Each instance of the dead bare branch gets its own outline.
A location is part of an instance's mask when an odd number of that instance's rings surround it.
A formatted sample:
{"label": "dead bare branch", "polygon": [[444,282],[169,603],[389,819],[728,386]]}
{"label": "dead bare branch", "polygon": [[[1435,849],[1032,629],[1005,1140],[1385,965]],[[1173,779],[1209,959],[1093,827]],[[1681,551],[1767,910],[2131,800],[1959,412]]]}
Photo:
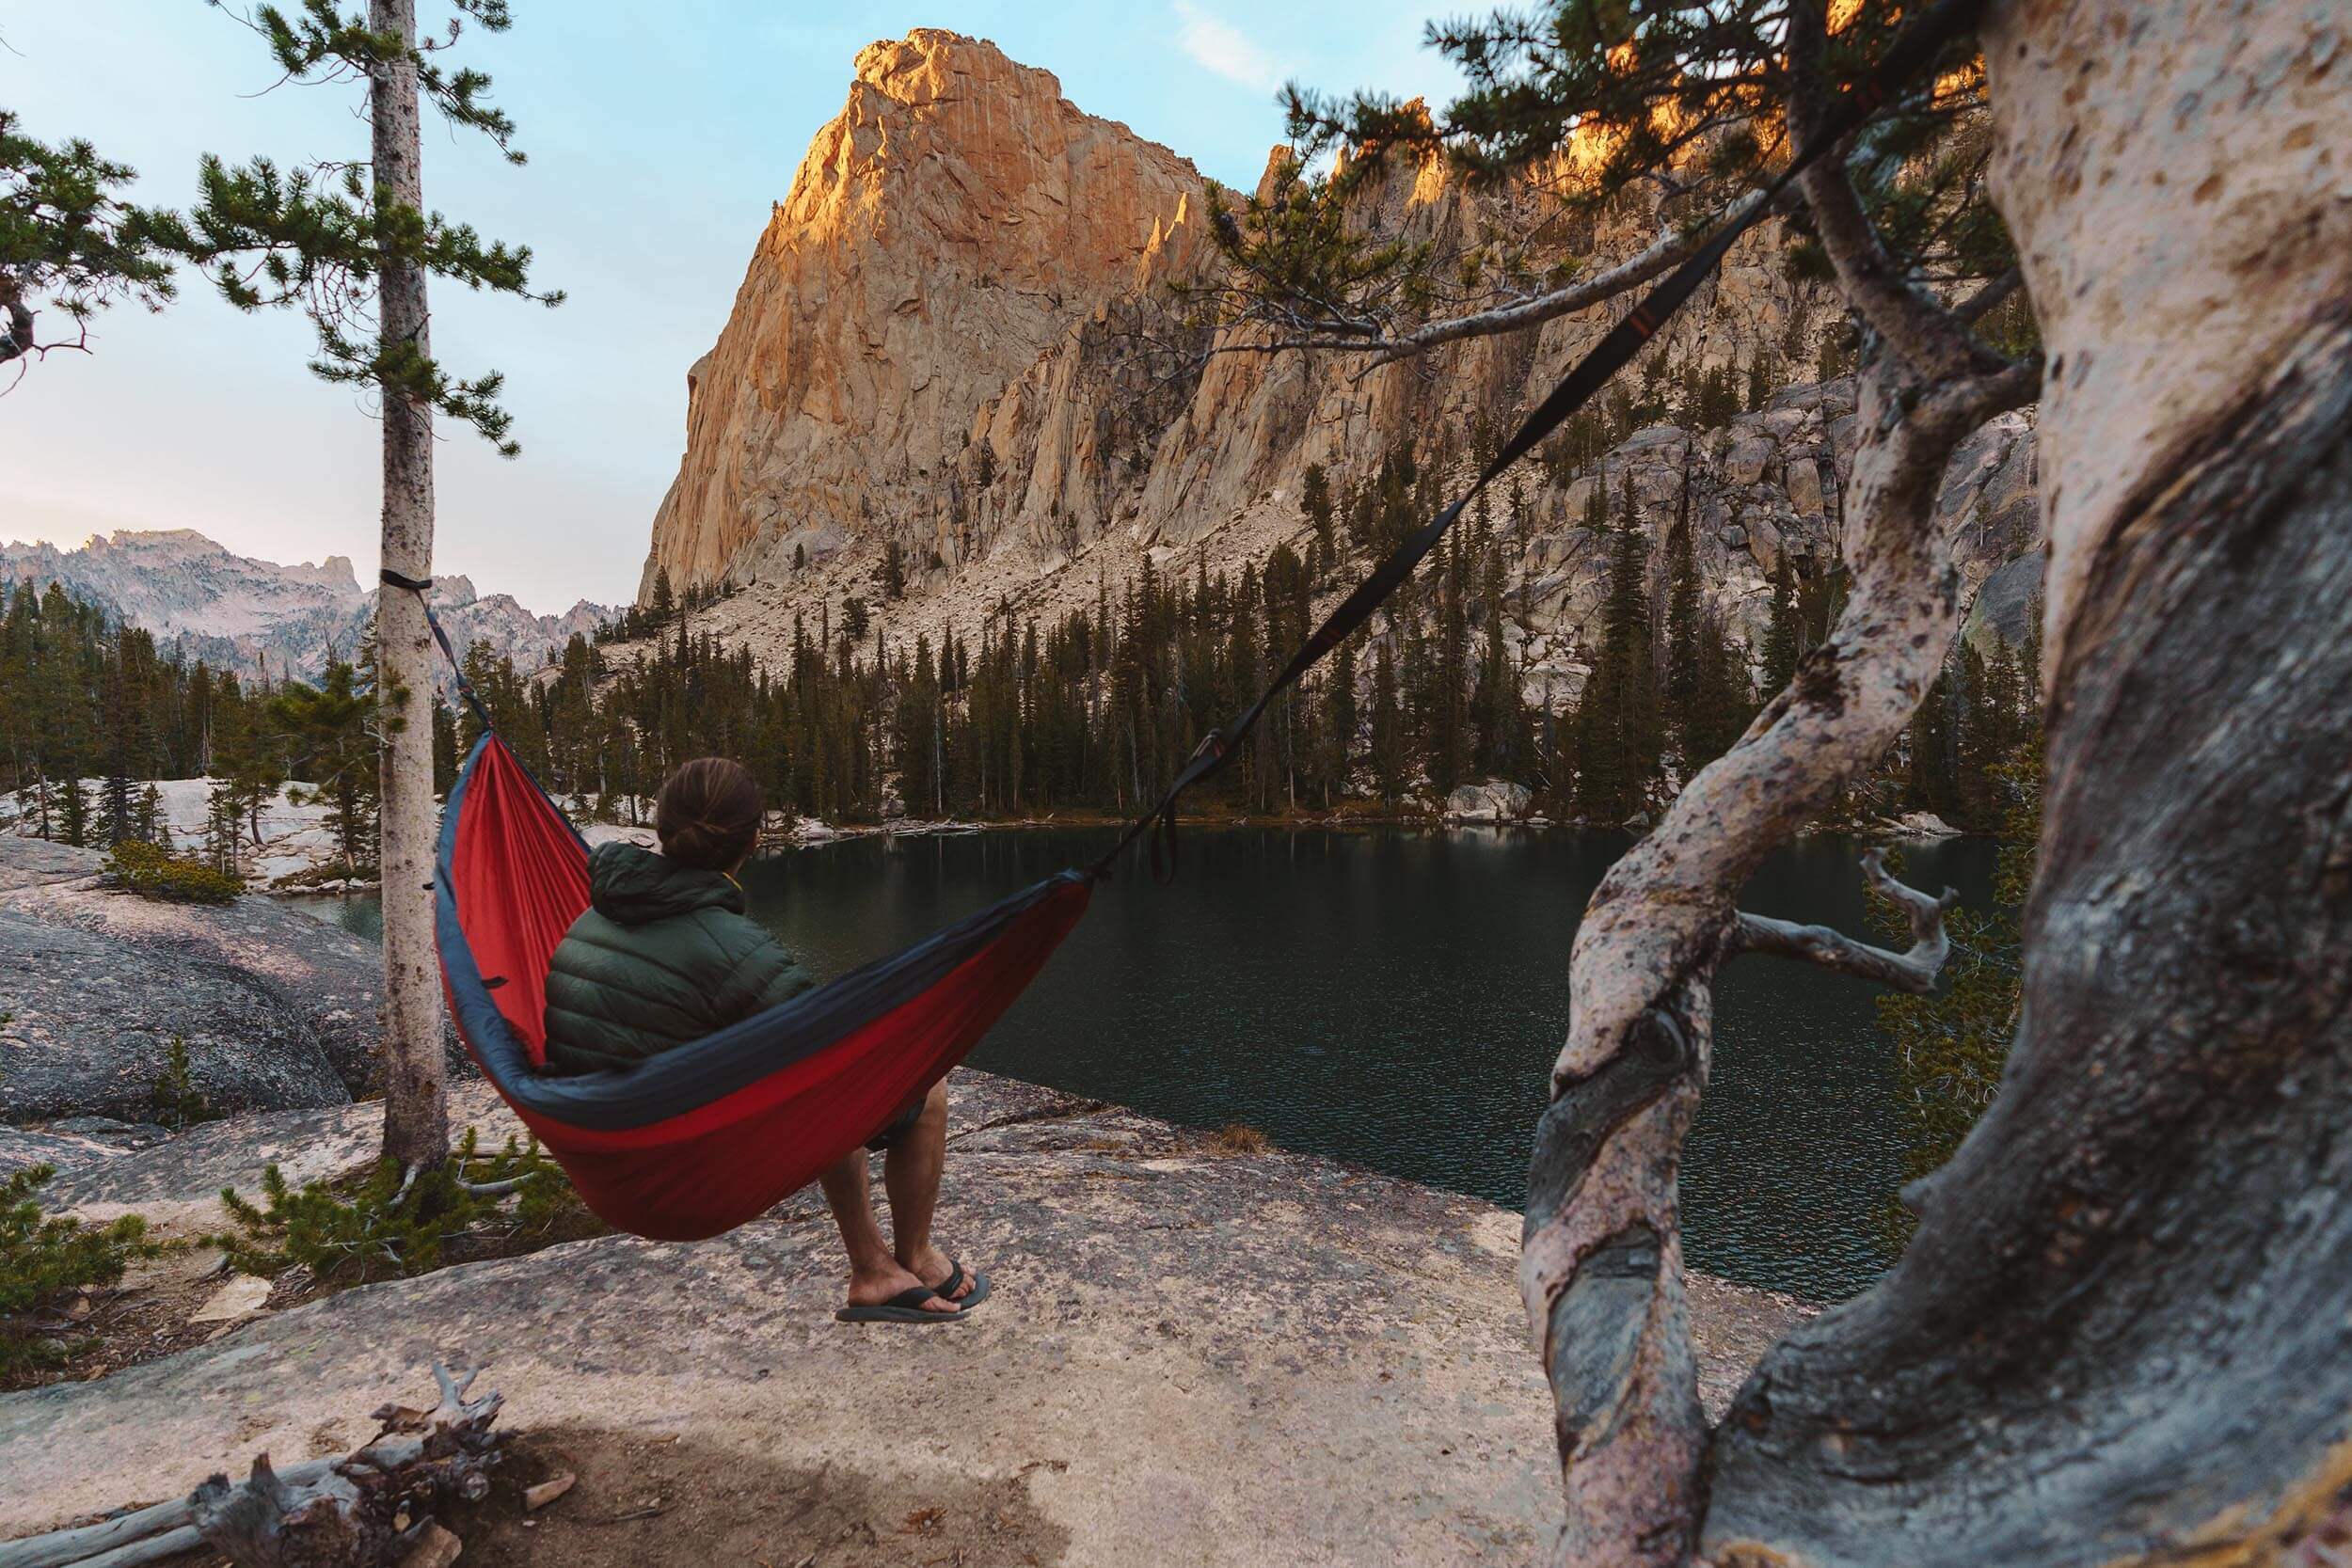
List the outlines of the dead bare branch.
{"label": "dead bare branch", "polygon": [[[429,1506],[437,1500],[477,1500],[488,1492],[487,1469],[497,1459],[497,1437],[490,1432],[503,1401],[496,1391],[470,1401],[466,1396],[479,1372],[455,1375],[437,1362],[432,1370],[441,1397],[429,1412],[389,1403],[373,1413],[382,1429],[372,1442],[343,1458],[310,1461],[278,1473],[265,1453],[256,1456],[246,1481],[233,1484],[218,1473],[189,1495],[111,1519],[0,1544],[0,1568],[135,1568],[209,1544],[252,1568],[291,1568],[329,1562],[365,1568],[391,1561],[421,1528]],[[403,1512],[417,1524],[399,1525]]]}
{"label": "dead bare branch", "polygon": [[[1407,333],[1387,335],[1350,324],[1311,325],[1291,335],[1218,343],[1206,354],[1275,354],[1307,350],[1335,351],[1370,356],[1366,370],[1418,356],[1451,342],[1519,331],[1611,300],[1661,276],[1694,254],[1723,225],[1743,218],[1763,198],[1755,191],[1729,203],[1703,223],[1687,227],[1669,225],[1645,248],[1613,267],[1563,287],[1489,309],[1431,323]],[[1789,206],[1789,198],[1774,203],[1776,212]]]}
{"label": "dead bare branch", "polygon": [[1912,947],[1900,954],[1858,941],[1825,926],[1795,923],[1740,911],[1725,946],[1725,958],[1746,952],[1793,958],[1915,994],[1931,992],[1950,949],[1944,915],[1957,901],[1957,891],[1947,888],[1937,897],[1909,887],[1886,872],[1883,849],[1871,848],[1861,861],[1872,887],[1905,909],[1915,940]]}

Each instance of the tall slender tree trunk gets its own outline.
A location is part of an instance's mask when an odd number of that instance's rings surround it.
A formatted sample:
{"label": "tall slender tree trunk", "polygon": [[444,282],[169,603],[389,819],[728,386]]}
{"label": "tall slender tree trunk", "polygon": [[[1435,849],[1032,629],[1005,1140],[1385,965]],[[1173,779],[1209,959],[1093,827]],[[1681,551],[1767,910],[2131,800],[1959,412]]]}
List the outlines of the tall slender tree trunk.
{"label": "tall slender tree trunk", "polygon": [[[385,977],[381,1018],[387,1103],[384,1153],[410,1168],[436,1166],[446,1158],[448,1145],[440,996],[433,935],[433,644],[422,600],[413,592],[379,584],[377,627],[381,689],[387,707],[381,777],[381,863]],[[381,411],[383,476],[380,560],[385,570],[417,581],[431,575],[434,520],[431,405],[387,388]],[[373,171],[378,211],[389,205],[422,213],[418,80],[412,58],[379,66],[371,91]],[[430,355],[426,275],[421,265],[387,264],[380,284],[379,334],[385,352],[411,344],[420,357]],[[414,0],[370,0],[370,27],[413,44],[416,33]]]}

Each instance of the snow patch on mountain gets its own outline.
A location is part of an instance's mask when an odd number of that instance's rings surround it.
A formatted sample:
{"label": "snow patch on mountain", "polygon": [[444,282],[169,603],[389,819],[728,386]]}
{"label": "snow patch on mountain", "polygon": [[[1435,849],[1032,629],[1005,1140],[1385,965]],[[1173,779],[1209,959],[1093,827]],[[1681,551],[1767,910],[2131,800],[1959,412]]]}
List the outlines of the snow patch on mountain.
{"label": "snow patch on mountain", "polygon": [[[373,614],[373,592],[361,584],[349,557],[286,565],[240,555],[194,530],[177,529],[96,534],[73,549],[43,542],[0,544],[0,585],[60,583],[69,593],[153,634],[161,650],[250,676],[316,678],[332,657],[355,657]],[[535,615],[507,593],[482,594],[469,577],[435,578],[434,607],[460,651],[480,641],[527,672],[555,660],[571,636],[590,633],[616,610],[583,600],[560,615]]]}

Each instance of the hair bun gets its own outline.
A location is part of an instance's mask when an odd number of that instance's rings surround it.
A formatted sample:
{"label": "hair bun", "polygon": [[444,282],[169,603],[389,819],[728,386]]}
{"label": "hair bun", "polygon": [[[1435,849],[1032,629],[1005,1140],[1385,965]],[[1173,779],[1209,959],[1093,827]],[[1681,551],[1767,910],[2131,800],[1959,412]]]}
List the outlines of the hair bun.
{"label": "hair bun", "polygon": [[663,855],[681,863],[702,869],[730,871],[755,848],[764,814],[760,791],[749,771],[732,759],[704,756],[680,766],[663,784],[657,801],[655,825]]}

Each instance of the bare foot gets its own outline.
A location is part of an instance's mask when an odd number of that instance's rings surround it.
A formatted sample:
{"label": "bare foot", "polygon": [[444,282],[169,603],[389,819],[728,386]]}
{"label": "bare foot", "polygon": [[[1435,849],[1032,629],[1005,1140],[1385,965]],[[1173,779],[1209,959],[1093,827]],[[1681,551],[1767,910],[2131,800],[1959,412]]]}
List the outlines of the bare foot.
{"label": "bare foot", "polygon": [[[923,1283],[936,1288],[943,1285],[954,1274],[956,1266],[953,1260],[934,1246],[927,1246],[909,1258],[901,1259],[902,1266]],[[970,1292],[974,1285],[974,1275],[967,1270],[952,1295],[944,1299],[960,1301]]]}
{"label": "bare foot", "polygon": [[[907,1269],[893,1264],[881,1270],[852,1273],[847,1303],[853,1307],[879,1306],[886,1304],[903,1292],[935,1283],[919,1278]],[[922,1309],[952,1314],[960,1309],[935,1294],[919,1304]],[[948,1270],[943,1269],[939,1277],[944,1279]]]}

